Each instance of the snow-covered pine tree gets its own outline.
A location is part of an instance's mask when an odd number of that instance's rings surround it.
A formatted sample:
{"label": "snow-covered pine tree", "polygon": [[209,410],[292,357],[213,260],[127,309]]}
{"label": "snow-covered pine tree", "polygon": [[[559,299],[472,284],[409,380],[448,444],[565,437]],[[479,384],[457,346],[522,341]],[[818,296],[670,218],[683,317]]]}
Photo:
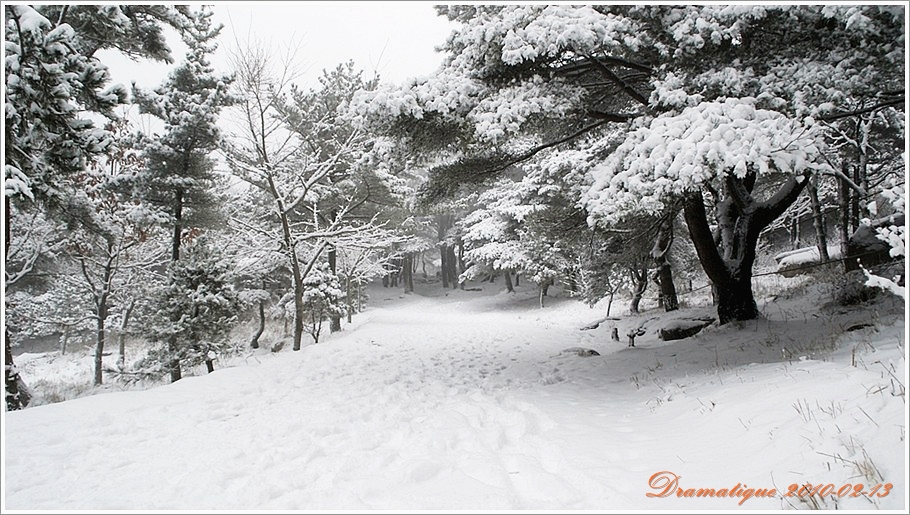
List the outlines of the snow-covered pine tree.
{"label": "snow-covered pine tree", "polygon": [[140,366],[147,372],[169,373],[172,383],[182,377],[182,367],[192,367],[205,363],[210,373],[213,369],[213,361],[217,356],[230,350],[229,334],[237,322],[241,303],[232,283],[232,264],[203,236],[192,241],[181,259],[170,262],[170,281],[158,288],[153,300],[153,314],[145,331],[150,341],[157,345]]}
{"label": "snow-covered pine tree", "polygon": [[153,92],[146,92],[134,87],[134,95],[142,113],[149,113],[164,122],[163,133],[139,141],[148,167],[142,178],[145,200],[167,213],[173,226],[171,261],[179,259],[181,241],[186,228],[211,224],[218,215],[216,197],[212,191],[214,179],[214,161],[210,155],[218,147],[221,137],[217,122],[221,108],[232,103],[233,97],[228,93],[232,77],[217,75],[208,59],[217,47],[215,39],[221,30],[221,26],[212,26],[210,10],[202,10],[193,14],[191,25],[185,31],[184,40],[190,48],[185,61],[171,73],[161,86]]}
{"label": "snow-covered pine tree", "polygon": [[322,266],[311,271],[304,279],[303,303],[306,316],[306,332],[311,335],[315,343],[319,342],[323,322],[334,317],[343,317],[346,312],[346,306],[345,293],[342,289],[339,279],[331,270],[327,262]]}
{"label": "snow-covered pine tree", "polygon": [[[632,210],[656,213],[682,200],[690,235],[703,267],[717,290],[720,323],[758,317],[750,283],[758,233],[793,203],[813,174],[830,173],[823,150],[825,130],[817,121],[820,116],[850,110],[857,100],[904,91],[904,6],[583,6],[551,5],[438,7],[440,13],[461,24],[445,43],[446,60],[436,75],[399,87],[382,87],[359,98],[363,120],[415,147],[447,158],[451,162],[431,178],[429,193],[449,194],[451,184],[482,181],[543,152],[577,141],[593,147],[610,134],[611,123],[626,131],[625,143],[609,162],[594,169],[595,183],[584,199],[593,223],[610,222]],[[902,93],[868,107],[871,111],[904,102]],[[722,227],[716,246],[709,217]]]}
{"label": "snow-covered pine tree", "polygon": [[[182,31],[188,10],[184,7],[152,6],[81,5],[53,6],[5,5],[5,139],[4,144],[5,176],[5,262],[8,271],[6,287],[11,286],[9,278],[23,277],[29,270],[10,270],[8,261],[11,233],[20,230],[13,221],[13,213],[36,209],[46,210],[51,217],[75,221],[90,219],[88,210],[72,198],[72,176],[83,170],[91,157],[105,152],[110,144],[109,134],[94,125],[87,112],[111,116],[115,107],[126,100],[126,89],[119,85],[109,86],[109,73],[103,63],[93,57],[97,50],[105,48],[116,49],[136,58],[142,57],[166,61],[171,57],[161,29],[166,24]],[[6,402],[8,409],[19,409],[25,405],[19,397],[19,389],[25,385],[14,371],[10,346],[10,334],[5,332]],[[24,259],[18,262],[30,267],[37,259]],[[11,203],[17,203],[19,210],[11,210]]]}

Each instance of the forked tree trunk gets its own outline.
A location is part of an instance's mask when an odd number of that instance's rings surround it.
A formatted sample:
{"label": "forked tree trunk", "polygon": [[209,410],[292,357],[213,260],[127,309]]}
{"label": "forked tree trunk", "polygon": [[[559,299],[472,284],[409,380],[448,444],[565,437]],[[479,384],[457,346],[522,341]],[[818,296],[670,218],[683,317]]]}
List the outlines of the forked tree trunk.
{"label": "forked tree trunk", "polygon": [[751,194],[757,177],[751,172],[744,180],[728,174],[725,178],[725,189],[726,197],[717,207],[721,249],[716,245],[707,218],[704,199],[700,191],[691,194],[684,202],[685,217],[691,238],[702,266],[712,283],[717,296],[717,306],[718,318],[721,325],[732,321],[756,319],[760,315],[752,292],[751,281],[759,234],[794,202],[809,180],[806,176],[791,176],[772,197],[764,201],[756,201]]}

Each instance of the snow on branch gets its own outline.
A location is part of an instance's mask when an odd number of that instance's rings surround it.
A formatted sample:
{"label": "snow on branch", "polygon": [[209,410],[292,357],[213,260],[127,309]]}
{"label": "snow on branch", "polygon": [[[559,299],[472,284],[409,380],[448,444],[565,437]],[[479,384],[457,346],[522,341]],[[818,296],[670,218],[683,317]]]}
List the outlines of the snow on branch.
{"label": "snow on branch", "polygon": [[656,213],[663,209],[667,200],[715,184],[728,173],[743,179],[752,169],[760,176],[775,172],[794,175],[829,169],[822,156],[822,139],[818,135],[819,129],[810,118],[804,123],[776,112],[756,108],[754,98],[747,97],[716,102],[704,102],[678,111],[640,120],[613,154],[592,170],[594,183],[584,200],[593,217],[614,221],[626,213],[636,211]]}

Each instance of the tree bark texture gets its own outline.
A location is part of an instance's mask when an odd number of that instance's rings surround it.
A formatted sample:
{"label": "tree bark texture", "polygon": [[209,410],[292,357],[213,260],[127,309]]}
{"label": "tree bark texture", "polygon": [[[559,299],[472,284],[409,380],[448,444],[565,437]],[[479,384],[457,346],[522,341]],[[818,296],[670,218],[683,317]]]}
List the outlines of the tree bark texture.
{"label": "tree bark texture", "polygon": [[754,299],[751,285],[752,269],[756,256],[756,248],[760,232],[782,214],[796,199],[808,182],[808,177],[792,176],[766,201],[755,200],[751,195],[755,180],[754,172],[741,179],[731,175],[725,176],[725,188],[726,198],[717,205],[717,214],[721,248],[716,245],[708,223],[704,199],[700,191],[690,194],[684,204],[684,213],[690,235],[703,268],[712,283],[717,296],[718,316],[720,325],[733,321],[756,319],[760,314]]}

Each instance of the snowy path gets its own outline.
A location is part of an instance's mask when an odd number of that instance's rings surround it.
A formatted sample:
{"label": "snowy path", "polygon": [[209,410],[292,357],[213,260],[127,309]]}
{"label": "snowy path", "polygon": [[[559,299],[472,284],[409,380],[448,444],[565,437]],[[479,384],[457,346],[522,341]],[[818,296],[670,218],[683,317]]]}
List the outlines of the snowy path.
{"label": "snowy path", "polygon": [[[603,337],[606,333],[577,330],[592,313],[565,305],[546,310],[486,311],[498,297],[475,303],[415,296],[364,313],[362,322],[321,344],[250,360],[250,366],[234,367],[148,391],[104,394],[6,415],[5,492],[7,509],[281,509],[734,509],[740,499],[646,499],[650,475],[668,469],[683,477],[684,487],[729,488],[738,483],[784,488],[789,481],[823,481],[824,462],[805,439],[823,440],[837,435],[808,435],[816,426],[801,418],[791,404],[798,399],[838,403],[848,412],[852,401],[824,386],[844,379],[844,369],[822,361],[793,366],[776,363],[702,372],[679,364],[666,376],[671,347],[628,349]],[[859,387],[849,393],[874,417],[892,416],[895,403],[871,399]],[[845,431],[864,431],[869,422],[851,413],[836,420]],[[782,499],[749,499],[741,509],[778,509]],[[573,346],[595,347],[605,356],[586,358],[559,352]],[[877,461],[895,485],[904,485],[903,470]],[[904,486],[879,501],[884,506],[900,506]],[[850,387],[871,379],[853,367],[857,378],[847,378]],[[811,367],[812,379],[801,372]]]}

